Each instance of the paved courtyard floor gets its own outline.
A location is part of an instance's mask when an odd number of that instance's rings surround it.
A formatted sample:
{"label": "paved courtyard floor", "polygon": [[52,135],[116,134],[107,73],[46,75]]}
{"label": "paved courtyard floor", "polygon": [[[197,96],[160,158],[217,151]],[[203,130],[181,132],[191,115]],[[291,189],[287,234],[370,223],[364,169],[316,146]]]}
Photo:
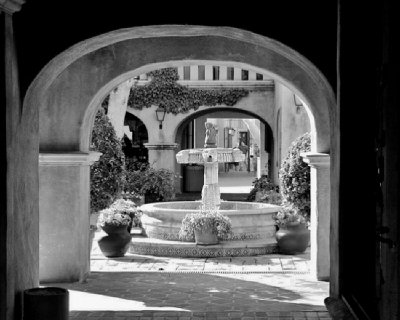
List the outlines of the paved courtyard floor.
{"label": "paved courtyard floor", "polygon": [[330,319],[323,302],[328,295],[329,283],[313,280],[309,273],[309,253],[294,256],[272,255],[244,257],[195,259],[168,258],[128,254],[122,258],[104,258],[95,242],[92,251],[91,268],[92,272],[86,283],[63,284],[59,283],[45,284],[70,289],[70,319],[156,320],[190,320],[213,319],[217,320],[234,319],[254,320],[283,319],[297,320],[304,319]]}

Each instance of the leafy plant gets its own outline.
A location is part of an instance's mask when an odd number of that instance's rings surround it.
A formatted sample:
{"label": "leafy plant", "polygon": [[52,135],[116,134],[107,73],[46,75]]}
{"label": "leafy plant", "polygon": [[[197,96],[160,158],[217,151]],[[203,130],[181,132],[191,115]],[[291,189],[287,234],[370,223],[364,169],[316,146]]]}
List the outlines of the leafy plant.
{"label": "leafy plant", "polygon": [[102,227],[106,225],[111,225],[115,226],[126,225],[129,231],[133,227],[142,227],[141,217],[143,212],[131,201],[122,199],[117,199],[108,208],[101,210],[99,215],[98,226]]}
{"label": "leafy plant", "polygon": [[253,182],[253,187],[249,194],[247,198],[248,201],[254,201],[256,197],[257,192],[275,191],[278,192],[278,187],[276,186],[272,183],[267,175],[262,175],[260,178],[256,178]]}
{"label": "leafy plant", "polygon": [[154,195],[157,201],[166,201],[170,199],[174,196],[175,192],[175,179],[177,176],[173,171],[166,169],[155,169],[147,165],[143,165],[139,170],[133,171],[129,171],[126,176],[126,180],[125,191],[142,195]]}
{"label": "leafy plant", "polygon": [[124,159],[124,155],[122,151],[120,140],[116,136],[115,131],[103,109],[101,108],[96,115],[94,125],[92,132],[91,150],[101,152],[102,154],[97,162],[92,165],[90,171],[90,204],[92,213],[97,212],[110,206],[113,201],[118,197],[123,187],[125,174]]}
{"label": "leafy plant", "polygon": [[306,133],[295,140],[289,148],[288,153],[281,166],[279,173],[280,184],[281,192],[284,202],[286,202],[293,205],[296,209],[302,215],[309,221],[310,217],[310,168],[303,160],[299,153],[301,153],[310,151],[310,147],[311,143],[310,134]]}
{"label": "leafy plant", "polygon": [[242,98],[248,95],[249,91],[244,89],[221,89],[221,90],[189,88],[177,83],[179,76],[176,68],[163,68],[147,73],[151,80],[149,84],[142,86],[135,86],[131,89],[128,102],[128,106],[135,109],[149,108],[153,105],[164,107],[167,113],[171,113],[175,114],[187,112],[192,109],[196,110],[201,106],[212,106],[224,104],[228,106],[233,106]]}
{"label": "leafy plant", "polygon": [[308,224],[307,219],[301,214],[299,212],[294,206],[286,203],[286,204],[282,206],[280,210],[273,216],[275,223],[279,228],[286,229],[291,229],[302,227],[306,227]]}
{"label": "leafy plant", "polygon": [[231,221],[228,217],[223,215],[217,211],[209,210],[205,210],[203,207],[200,212],[187,214],[182,221],[181,230],[180,228],[179,237],[180,239],[188,241],[194,241],[195,235],[195,230],[203,230],[211,228],[212,232],[216,234],[219,239],[225,239],[229,238],[232,234],[232,230]]}
{"label": "leafy plant", "polygon": [[275,205],[281,205],[282,201],[282,197],[280,193],[274,190],[264,190],[259,192],[259,199],[256,199],[256,201],[261,202],[263,202]]}

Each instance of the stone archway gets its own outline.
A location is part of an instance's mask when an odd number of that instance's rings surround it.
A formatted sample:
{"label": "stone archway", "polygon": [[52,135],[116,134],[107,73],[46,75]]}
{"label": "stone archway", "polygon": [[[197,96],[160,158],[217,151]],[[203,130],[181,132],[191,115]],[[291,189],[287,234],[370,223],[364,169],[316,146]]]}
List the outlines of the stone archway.
{"label": "stone archway", "polygon": [[[187,115],[183,118],[177,126],[175,132],[175,141],[178,147],[177,151],[183,149],[181,142],[183,129],[191,121],[200,117],[208,115],[211,117],[242,119],[258,119],[262,125],[260,128],[260,147],[264,160],[259,164],[264,168],[267,164],[267,157],[274,158],[274,149],[273,147],[275,134],[272,129],[271,124],[272,119],[268,119],[268,121],[260,115],[254,112],[236,107],[226,107],[218,106],[220,107],[203,108]],[[182,165],[175,162],[175,172],[182,172]],[[182,188],[182,183],[180,187]]]}
{"label": "stone archway", "polygon": [[[333,234],[337,231],[338,189],[338,121],[334,94],[326,79],[312,63],[290,48],[272,39],[239,29],[223,27],[167,26],[140,27],[114,31],[79,43],[56,57],[43,69],[29,88],[24,103],[24,108],[39,107],[40,161],[40,255],[40,276],[43,281],[76,281],[85,277],[89,269],[88,242],[89,210],[89,164],[97,159],[89,151],[89,137],[96,109],[107,92],[129,77],[154,69],[160,64],[167,66],[175,61],[207,60],[214,61],[231,61],[236,64],[249,64],[283,83],[309,106],[312,120],[312,152],[316,155],[309,157],[313,172],[314,186],[318,185],[321,179],[328,183],[324,189],[331,197],[331,209],[320,205],[320,195],[314,188],[315,198],[313,209],[318,221],[314,231],[314,239],[329,232],[329,217],[331,213]],[[329,246],[326,242],[324,247],[314,253],[315,265],[328,261]],[[321,279],[329,276],[325,267],[323,274],[314,273]],[[336,257],[338,251],[332,250],[331,254]],[[332,156],[332,165],[328,171],[330,160]],[[321,166],[326,170],[319,170]]]}

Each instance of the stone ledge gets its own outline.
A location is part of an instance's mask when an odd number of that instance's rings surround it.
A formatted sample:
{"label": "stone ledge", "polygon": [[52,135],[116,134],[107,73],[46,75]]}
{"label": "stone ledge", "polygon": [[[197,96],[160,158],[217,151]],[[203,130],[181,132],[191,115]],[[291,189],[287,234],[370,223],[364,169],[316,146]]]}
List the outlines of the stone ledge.
{"label": "stone ledge", "polygon": [[169,144],[165,143],[155,144],[145,143],[144,146],[149,150],[175,150],[178,146],[178,144],[176,143],[171,143]]}
{"label": "stone ledge", "polygon": [[197,245],[193,242],[170,241],[155,239],[134,237],[129,248],[129,252],[135,254],[159,256],[172,257],[186,257],[184,258],[195,257],[201,258],[210,257],[226,257],[249,256],[261,255],[277,253],[277,247],[276,243],[270,243],[260,240],[248,241],[244,242],[240,241],[234,241],[222,242],[216,245],[205,246]]}
{"label": "stone ledge", "polygon": [[102,154],[99,152],[91,152],[87,153],[81,152],[51,152],[47,153],[39,153],[39,166],[74,166],[89,165],[97,161]]}

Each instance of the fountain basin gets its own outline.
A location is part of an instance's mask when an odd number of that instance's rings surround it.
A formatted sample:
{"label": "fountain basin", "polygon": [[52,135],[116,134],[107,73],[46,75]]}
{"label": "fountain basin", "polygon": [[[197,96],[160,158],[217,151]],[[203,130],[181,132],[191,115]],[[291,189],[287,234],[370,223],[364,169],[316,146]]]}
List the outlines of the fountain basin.
{"label": "fountain basin", "polygon": [[[271,243],[275,243],[275,227],[272,215],[281,208],[278,206],[264,203],[248,202],[222,201],[219,212],[229,217],[232,223],[233,236],[227,241],[254,240],[262,240]],[[141,206],[143,213],[142,220],[143,226],[149,238],[174,241],[180,240],[178,236],[182,221],[186,214],[199,212],[201,201],[183,201],[181,202],[166,202],[146,204]]]}

